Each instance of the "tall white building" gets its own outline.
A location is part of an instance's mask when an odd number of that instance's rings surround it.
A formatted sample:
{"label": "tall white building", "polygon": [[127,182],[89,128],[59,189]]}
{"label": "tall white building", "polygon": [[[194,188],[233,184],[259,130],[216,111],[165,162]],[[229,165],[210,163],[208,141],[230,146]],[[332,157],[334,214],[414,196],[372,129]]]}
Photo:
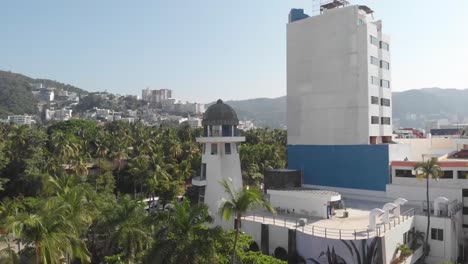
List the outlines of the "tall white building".
{"label": "tall white building", "polygon": [[377,144],[391,142],[392,126],[390,51],[390,38],[382,32],[382,21],[373,19],[372,10],[365,6],[337,6],[341,1],[331,1],[330,5],[323,5],[321,15],[309,17],[300,9],[291,10],[287,27],[287,88],[288,144],[329,145]]}

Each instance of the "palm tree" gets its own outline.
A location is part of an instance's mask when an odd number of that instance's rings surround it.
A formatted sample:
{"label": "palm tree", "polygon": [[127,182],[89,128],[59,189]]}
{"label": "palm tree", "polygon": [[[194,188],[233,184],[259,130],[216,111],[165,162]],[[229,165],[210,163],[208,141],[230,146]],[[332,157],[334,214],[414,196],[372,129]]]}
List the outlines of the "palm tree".
{"label": "palm tree", "polygon": [[227,221],[231,220],[232,215],[235,215],[235,227],[236,231],[232,255],[231,263],[234,264],[236,259],[236,250],[238,238],[241,226],[241,219],[244,214],[250,210],[254,208],[259,206],[265,208],[271,213],[275,213],[275,211],[272,207],[270,203],[264,199],[263,194],[259,191],[255,189],[248,189],[244,187],[240,192],[234,187],[232,179],[227,180],[223,179],[220,183],[224,188],[225,192],[230,196],[228,200],[223,199],[220,205],[219,210],[220,215]]}
{"label": "palm tree", "polygon": [[209,260],[215,255],[214,242],[216,230],[207,227],[204,223],[211,223],[213,220],[208,211],[208,207],[204,204],[193,206],[186,200],[181,203],[175,203],[172,211],[159,212],[154,219],[159,222],[158,229],[155,235],[155,242],[152,247],[148,252],[145,263],[183,263],[187,264],[194,263],[205,263],[201,260]]}
{"label": "palm tree", "polygon": [[144,209],[144,204],[139,201],[130,199],[127,195],[120,199],[119,205],[115,208],[113,218],[111,221],[115,226],[114,230],[109,241],[116,243],[119,247],[123,249],[123,252],[129,264],[134,263],[139,258],[141,253],[150,245],[152,239],[150,233],[150,224],[148,216]]}
{"label": "palm tree", "polygon": [[431,158],[430,160],[416,164],[414,168],[418,174],[415,176],[419,179],[426,179],[426,193],[427,215],[427,224],[424,249],[425,256],[428,256],[429,252],[429,246],[428,242],[430,229],[430,217],[431,213],[429,195],[429,180],[431,177],[437,181],[443,173],[438,163],[436,158]]}

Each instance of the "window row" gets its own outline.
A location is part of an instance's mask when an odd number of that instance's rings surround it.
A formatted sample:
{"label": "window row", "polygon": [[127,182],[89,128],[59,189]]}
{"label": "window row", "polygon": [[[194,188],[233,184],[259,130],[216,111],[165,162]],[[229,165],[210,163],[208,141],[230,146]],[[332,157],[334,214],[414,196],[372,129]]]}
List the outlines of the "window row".
{"label": "window row", "polygon": [[390,88],[390,81],[382,79],[379,80],[379,78],[375,76],[371,76],[371,84],[374,85],[379,85],[380,87],[389,88]]}
{"label": "window row", "polygon": [[[218,145],[217,143],[213,143],[209,145],[211,146],[210,147],[211,155],[217,155],[218,153]],[[227,154],[232,154],[231,143],[225,143],[224,146],[224,153]],[[205,154],[206,150],[206,148],[207,144],[203,144],[202,149],[202,154]],[[238,146],[239,145],[235,144],[236,150],[238,154]]]}
{"label": "window row", "polygon": [[380,41],[375,37],[371,35],[370,36],[370,43],[380,48],[381,49],[383,49],[389,51],[389,44],[383,41]]}
{"label": "window row", "polygon": [[377,58],[373,56],[370,56],[370,62],[372,65],[379,66],[381,68],[389,70],[390,68],[390,63],[386,61],[382,60],[380,60]]}
{"label": "window row", "polygon": [[380,118],[377,116],[371,116],[371,124],[376,124],[389,125],[391,124],[391,120],[390,117],[380,117]]}
{"label": "window row", "polygon": [[[380,105],[385,106],[390,106],[390,99],[382,98],[380,100]],[[375,96],[371,96],[371,104],[373,104],[378,105],[379,103],[379,98]]]}
{"label": "window row", "polygon": [[[416,173],[414,170],[396,169],[395,172],[395,177],[412,178],[416,178]],[[453,170],[442,170],[443,174],[438,177],[441,179],[454,179],[454,176],[455,174]],[[458,171],[458,179],[466,179],[467,175],[468,175],[468,171]]]}

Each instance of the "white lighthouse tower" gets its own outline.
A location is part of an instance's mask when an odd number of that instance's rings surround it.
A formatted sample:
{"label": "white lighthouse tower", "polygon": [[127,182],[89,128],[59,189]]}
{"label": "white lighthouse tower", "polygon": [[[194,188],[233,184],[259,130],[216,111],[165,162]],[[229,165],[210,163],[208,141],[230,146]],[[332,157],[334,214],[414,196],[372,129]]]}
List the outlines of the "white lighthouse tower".
{"label": "white lighthouse tower", "polygon": [[202,143],[202,163],[200,176],[193,178],[192,184],[200,187],[200,197],[199,201],[207,204],[211,213],[214,218],[214,224],[229,228],[233,227],[232,223],[227,223],[219,216],[218,211],[219,205],[223,198],[228,198],[220,182],[223,178],[227,180],[232,179],[234,186],[237,190],[241,190],[242,186],[242,179],[239,154],[239,143],[245,141],[245,137],[239,136],[237,126],[239,122],[237,115],[233,108],[219,100],[215,104],[211,105],[205,112],[202,122],[204,129],[203,137],[196,138],[197,142]]}

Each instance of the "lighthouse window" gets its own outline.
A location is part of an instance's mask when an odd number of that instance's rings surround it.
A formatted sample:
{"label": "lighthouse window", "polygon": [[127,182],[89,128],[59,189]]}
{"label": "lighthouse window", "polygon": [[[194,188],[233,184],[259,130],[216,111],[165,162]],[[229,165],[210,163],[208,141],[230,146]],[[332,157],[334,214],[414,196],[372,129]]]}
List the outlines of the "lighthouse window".
{"label": "lighthouse window", "polygon": [[231,144],[229,143],[225,143],[225,154],[231,154]]}
{"label": "lighthouse window", "polygon": [[217,148],[217,144],[211,144],[211,155],[217,155],[217,151],[218,153]]}

